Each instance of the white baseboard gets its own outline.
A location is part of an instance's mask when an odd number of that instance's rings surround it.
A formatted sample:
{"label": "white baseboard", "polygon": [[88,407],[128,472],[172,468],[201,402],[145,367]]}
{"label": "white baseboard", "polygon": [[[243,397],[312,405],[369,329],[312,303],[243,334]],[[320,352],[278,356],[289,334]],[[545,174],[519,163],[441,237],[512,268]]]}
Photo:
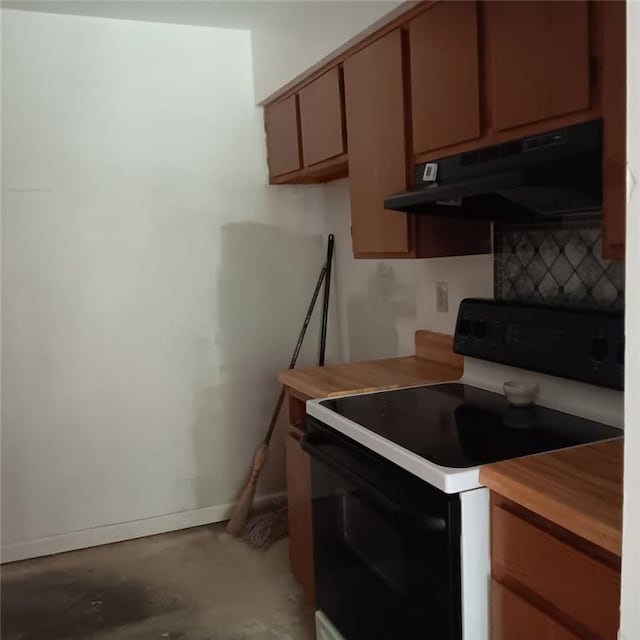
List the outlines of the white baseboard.
{"label": "white baseboard", "polygon": [[[1,563],[6,563],[133,539],[224,521],[230,517],[234,502],[138,520],[65,533],[26,541],[1,545]],[[255,497],[254,506],[264,507],[283,500],[284,492]]]}

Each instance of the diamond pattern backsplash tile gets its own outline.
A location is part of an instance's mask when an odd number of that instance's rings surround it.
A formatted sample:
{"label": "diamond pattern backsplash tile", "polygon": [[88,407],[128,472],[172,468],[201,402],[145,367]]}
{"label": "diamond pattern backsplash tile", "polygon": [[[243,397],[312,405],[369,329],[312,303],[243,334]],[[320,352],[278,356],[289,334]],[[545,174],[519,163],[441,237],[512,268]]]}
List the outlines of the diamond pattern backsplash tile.
{"label": "diamond pattern backsplash tile", "polygon": [[594,308],[619,309],[624,308],[624,262],[602,259],[601,219],[599,215],[588,214],[584,216],[510,225],[503,223],[496,223],[494,231],[495,261],[495,299],[522,301],[543,304]]}

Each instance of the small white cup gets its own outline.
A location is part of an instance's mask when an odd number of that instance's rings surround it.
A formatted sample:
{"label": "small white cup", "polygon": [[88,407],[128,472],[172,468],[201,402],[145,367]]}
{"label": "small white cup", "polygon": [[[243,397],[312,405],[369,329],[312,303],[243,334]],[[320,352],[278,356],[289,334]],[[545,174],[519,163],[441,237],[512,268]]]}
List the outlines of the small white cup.
{"label": "small white cup", "polygon": [[522,407],[533,404],[539,391],[539,385],[534,382],[518,380],[504,382],[503,388],[506,398],[511,405]]}

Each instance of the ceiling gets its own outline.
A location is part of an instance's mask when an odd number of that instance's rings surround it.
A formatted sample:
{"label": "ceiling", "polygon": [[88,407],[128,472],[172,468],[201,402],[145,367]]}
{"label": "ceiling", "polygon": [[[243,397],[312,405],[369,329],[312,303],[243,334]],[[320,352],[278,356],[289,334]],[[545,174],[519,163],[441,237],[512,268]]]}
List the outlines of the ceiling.
{"label": "ceiling", "polygon": [[270,21],[279,15],[288,19],[292,13],[305,13],[312,4],[316,11],[325,7],[327,11],[334,11],[337,4],[348,5],[350,11],[366,13],[374,6],[380,6],[380,0],[3,0],[0,4],[3,8],[50,13],[135,20],[153,22],[237,29],[252,29],[266,19]]}

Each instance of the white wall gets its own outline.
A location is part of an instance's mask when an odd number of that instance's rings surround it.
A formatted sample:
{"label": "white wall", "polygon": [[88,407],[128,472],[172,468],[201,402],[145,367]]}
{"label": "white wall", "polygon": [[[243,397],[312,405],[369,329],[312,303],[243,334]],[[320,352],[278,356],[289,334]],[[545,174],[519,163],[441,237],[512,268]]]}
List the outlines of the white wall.
{"label": "white wall", "polygon": [[640,386],[640,72],[640,2],[628,2],[627,7],[627,124],[628,191],[626,257],[626,361],[625,428],[622,590],[620,639],[625,640],[640,640],[640,494],[638,490],[640,486],[640,399],[636,391]]}
{"label": "white wall", "polygon": [[[3,176],[2,542],[5,560],[219,519],[237,491],[268,420],[277,387],[274,373],[285,367],[323,257],[322,188],[267,188],[262,113],[255,105],[249,32],[3,10],[2,110]],[[275,447],[259,492],[268,493],[283,489],[281,447]],[[313,327],[305,361],[312,364],[318,327]],[[112,526],[147,518],[139,527]],[[86,531],[110,525],[101,535]]]}
{"label": "white wall", "polygon": [[[428,329],[451,334],[454,330],[457,311],[460,300],[466,297],[493,297],[493,257],[488,255],[420,260],[354,260],[351,246],[349,188],[348,179],[325,185],[325,204],[328,230],[336,235],[336,285],[342,353],[345,360],[359,360],[414,354],[414,333],[416,329]],[[436,282],[447,282],[449,297],[448,313],[436,312]]]}
{"label": "white wall", "polygon": [[256,18],[251,25],[255,90],[258,101],[262,100],[343,45],[362,31],[402,4],[403,0],[299,0],[291,2],[264,2],[261,8],[256,8]]}
{"label": "white wall", "polygon": [[[249,32],[3,10],[2,111],[3,138],[2,341],[2,559],[9,560],[222,519],[240,484],[268,419],[277,388],[274,373],[285,367],[324,254],[324,234],[336,233],[335,278],[328,361],[412,354],[415,328],[452,332],[458,300],[468,295],[491,295],[491,260],[489,256],[421,261],[353,261],[351,250],[348,181],[321,186],[267,187],[262,113],[255,105]],[[287,80],[281,62],[293,56],[300,68],[286,67],[294,75],[349,37],[341,23],[356,33],[391,7],[369,7],[368,14],[332,5],[333,23],[306,22],[311,31],[266,39],[269,50],[256,70],[255,83],[268,93]],[[269,494],[283,489],[282,447],[275,445],[258,493]],[[449,282],[449,314],[435,313],[436,281]],[[315,362],[317,320],[311,327],[301,365]]]}

